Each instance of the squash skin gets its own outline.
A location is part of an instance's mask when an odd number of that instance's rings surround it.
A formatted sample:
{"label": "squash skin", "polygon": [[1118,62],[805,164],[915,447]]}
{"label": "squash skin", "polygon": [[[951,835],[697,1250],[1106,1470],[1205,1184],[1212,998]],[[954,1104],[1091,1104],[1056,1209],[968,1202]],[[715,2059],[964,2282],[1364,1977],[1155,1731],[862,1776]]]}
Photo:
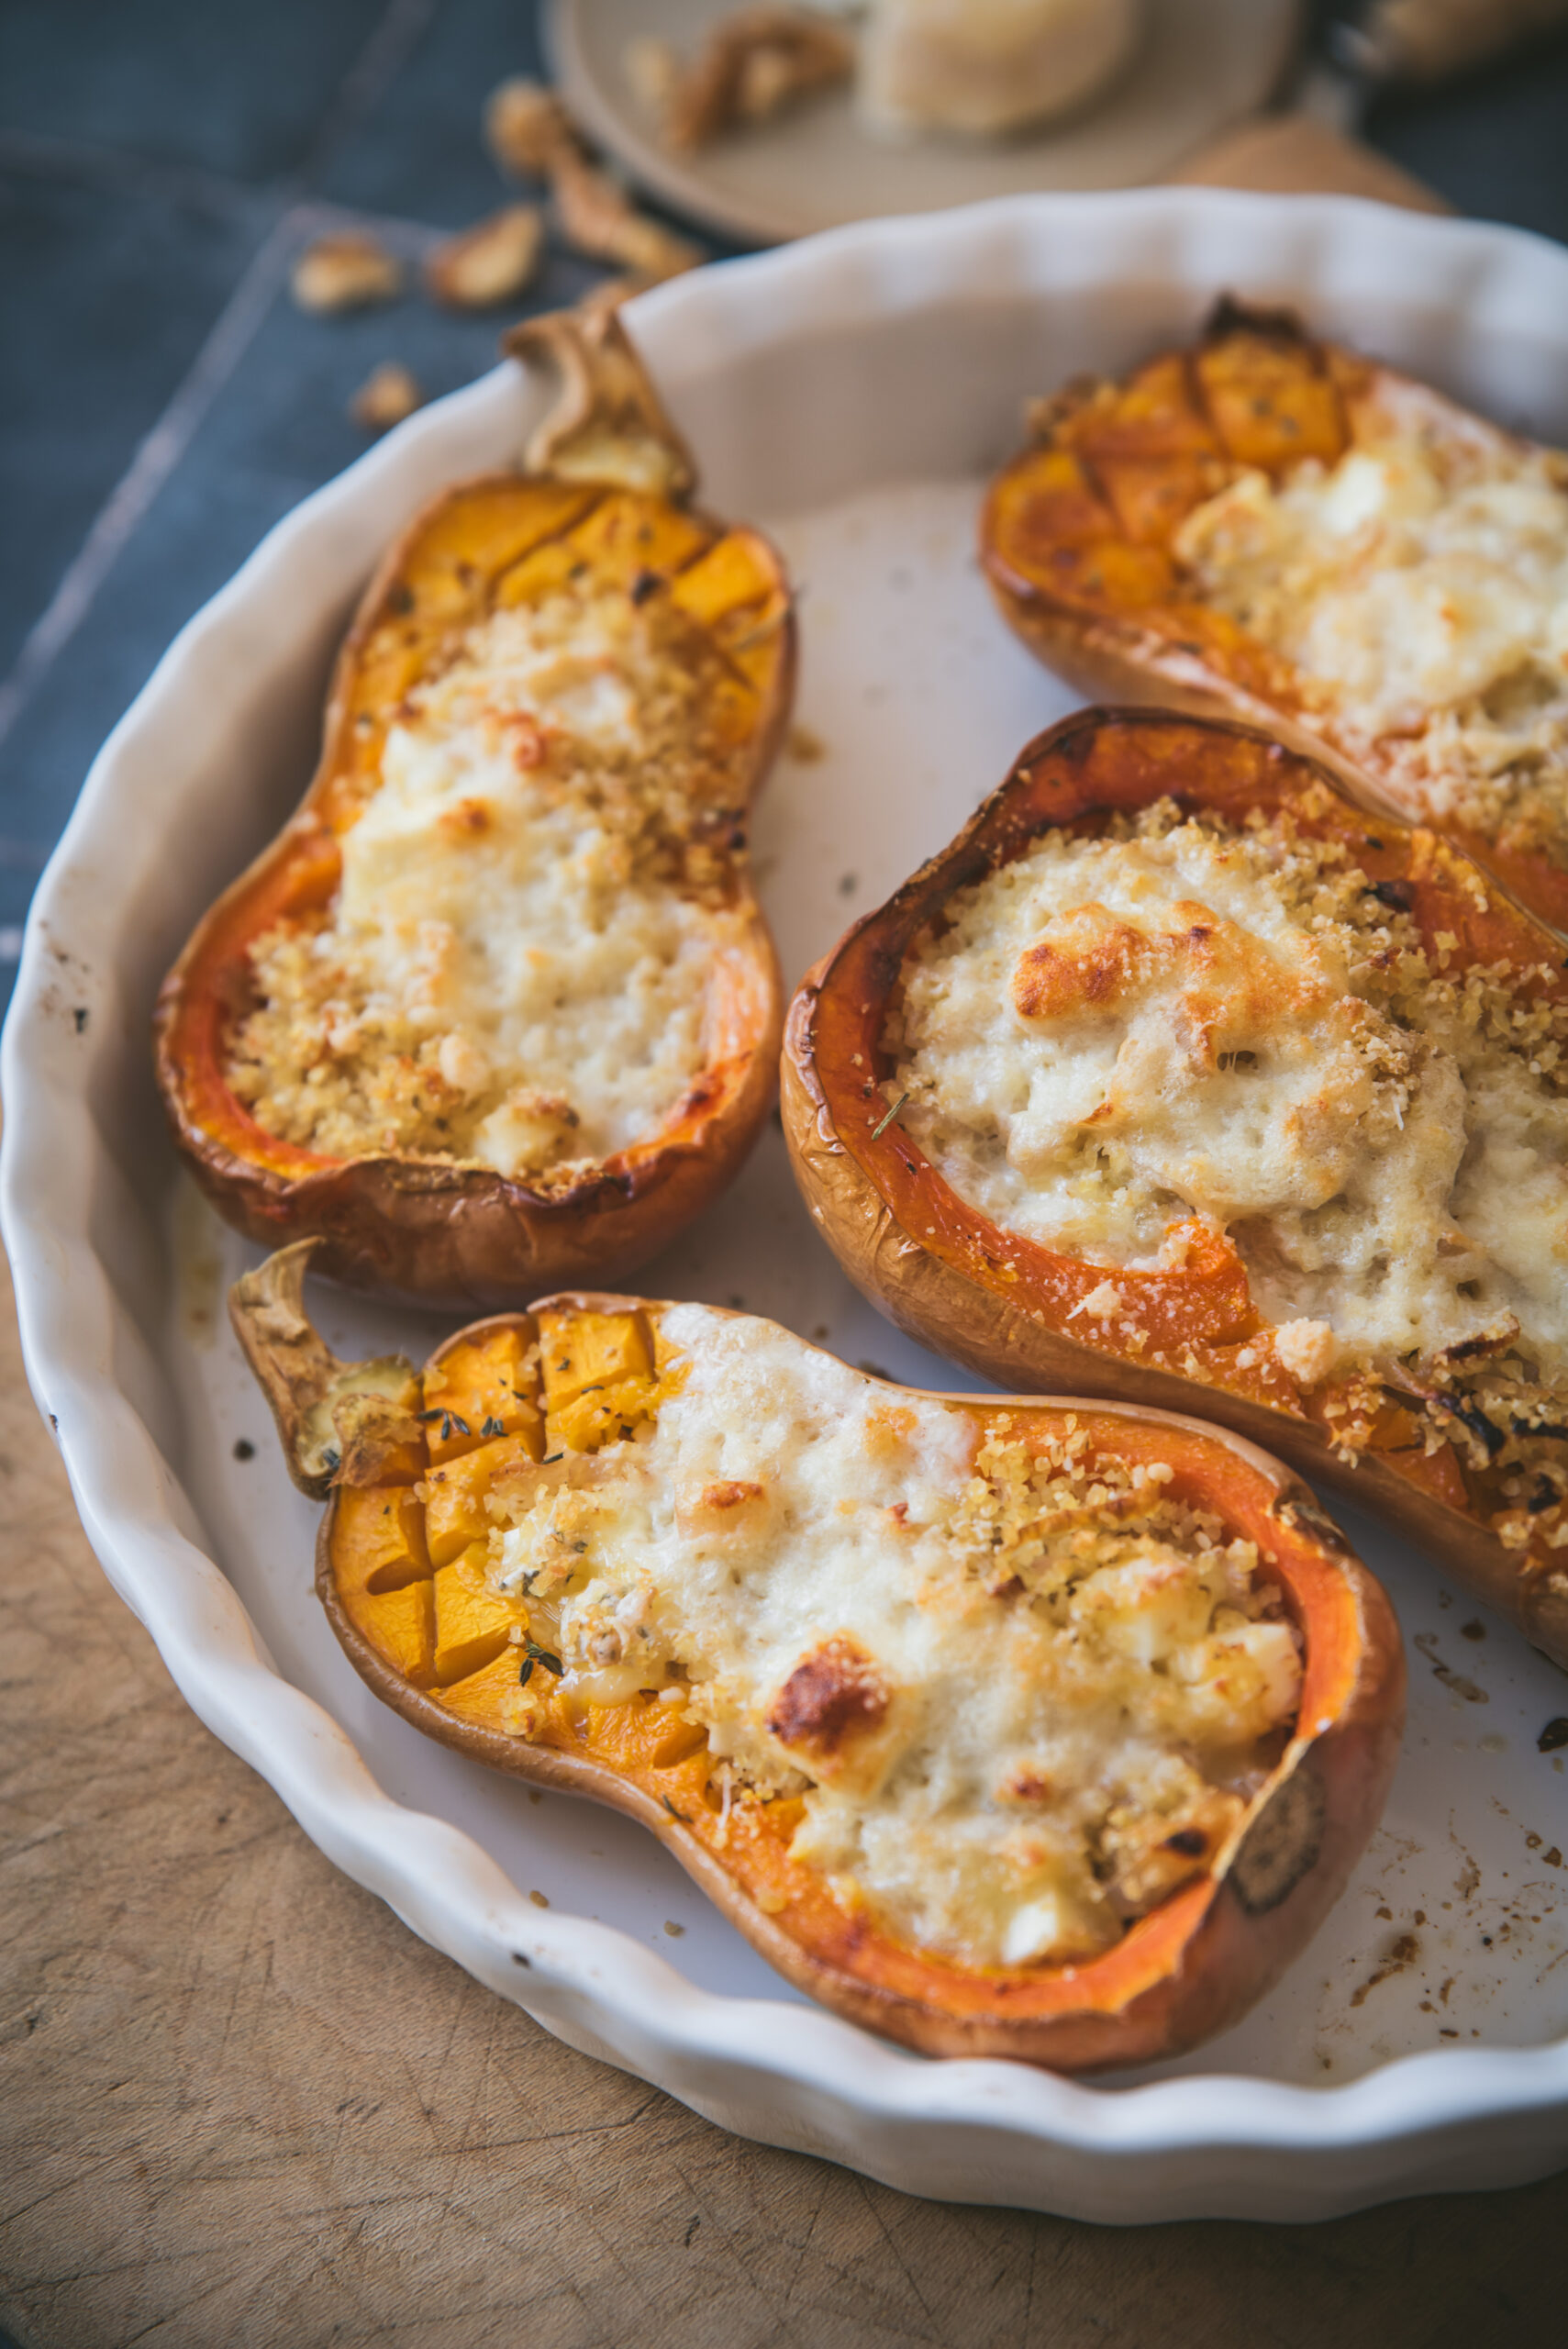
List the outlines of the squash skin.
{"label": "squash skin", "polygon": [[[784,1003],[775,952],[745,863],[746,816],[787,728],[795,673],[795,628],[788,586],[777,554],[756,532],[733,532],[676,499],[690,468],[681,451],[670,467],[677,495],[640,495],[716,543],[726,536],[741,543],[765,584],[766,642],[749,657],[756,705],[738,806],[705,812],[702,834],[718,865],[734,938],[717,960],[708,990],[709,1058],[664,1126],[575,1178],[521,1181],[473,1163],[392,1152],[333,1159],[269,1136],[222,1078],[226,1031],[248,1001],[248,945],[278,917],[328,903],[336,887],[339,832],[354,810],[356,785],[375,763],[387,714],[449,631],[486,609],[485,593],[460,585],[460,554],[489,555],[493,573],[568,529],[619,487],[614,481],[499,473],[456,485],[434,498],[399,536],[372,580],[339,657],[326,712],[322,756],[301,806],[274,840],[206,914],[161,989],[153,1025],[156,1078],[175,1140],[205,1192],[228,1221],[270,1248],[308,1234],[322,1241],[316,1268],[345,1283],[417,1301],[487,1307],[518,1302],[546,1285],[622,1274],[644,1260],[715,1199],[738,1171],[772,1105]],[[567,404],[574,428],[586,415],[605,336],[633,391],[652,397],[614,319],[598,327]],[[409,606],[412,583],[431,592],[431,617],[417,603],[403,668],[386,650]],[[660,458],[680,449],[655,406]],[[617,379],[617,429],[626,429],[627,386]],[[569,354],[584,347],[574,328],[566,339]],[[536,444],[555,454],[549,427]]]}
{"label": "squash skin", "polygon": [[[1207,1873],[1181,1887],[1099,1958],[1075,1966],[971,1969],[897,1943],[843,1909],[820,1880],[787,1858],[789,1826],[757,1833],[740,1807],[740,1851],[724,1852],[714,1840],[702,1753],[663,1768],[545,1747],[455,1714],[394,1667],[353,1620],[339,1586],[335,1539],[345,1486],[335,1486],[317,1536],[316,1586],[335,1632],[367,1685],[411,1723],[447,1745],[532,1784],[590,1796],[626,1812],[655,1833],[726,1916],[789,1981],[838,2013],[929,2054],[1006,2055],[1071,2072],[1149,2061],[1181,2052],[1236,2021],[1297,1954],[1337,1898],[1376,1822],[1393,1774],[1403,1718],[1406,1669],[1397,1628],[1385,1596],[1289,1470],[1244,1442],[1184,1416],[1079,1404],[1096,1437],[1132,1457],[1171,1461],[1187,1491],[1267,1550],[1307,1642],[1306,1671],[1297,1730],[1240,1831]],[[659,1315],[661,1305],[629,1297],[575,1292],[541,1299],[534,1309]],[[590,1709],[590,1732],[568,1744],[630,1735],[655,1709],[631,1705]],[[536,1327],[531,1317],[497,1316],[453,1334],[429,1359],[432,1369],[454,1349],[498,1330]],[[1055,1415],[1073,1406],[1026,1397],[945,1397],[951,1405],[984,1413],[999,1402]],[[239,1290],[232,1309],[251,1354],[258,1340]]]}
{"label": "squash skin", "polygon": [[[1275,1398],[1118,1356],[1063,1328],[1067,1291],[1051,1302],[1051,1285],[1076,1275],[1084,1289],[1105,1274],[1008,1235],[961,1202],[895,1123],[876,1146],[863,1134],[862,1069],[851,1067],[854,1048],[875,1074],[884,1008],[909,941],[949,896],[1058,823],[1092,829],[1097,815],[1169,796],[1186,807],[1241,811],[1314,783],[1336,797],[1347,837],[1365,830],[1365,818],[1324,770],[1238,723],[1155,711],[1090,709],[1066,719],[1026,747],[1009,777],[957,837],[881,907],[862,918],[801,983],[787,1019],[782,1080],[782,1117],[797,1182],[821,1232],[867,1299],[920,1342],[1006,1387],[1074,1392],[1169,1409],[1197,1409],[1388,1519],[1568,1670],[1568,1572],[1543,1541],[1511,1550],[1480,1519],[1468,1490],[1463,1508],[1367,1450],[1353,1466],[1328,1444],[1325,1422],[1286,1393]],[[1443,876],[1468,865],[1460,850],[1379,814],[1380,853],[1362,860],[1379,877],[1418,872],[1417,894],[1430,884],[1462,941],[1460,959],[1480,962],[1506,941],[1526,939],[1548,965],[1562,961],[1550,932],[1494,889],[1487,912],[1454,912]],[[1219,1337],[1260,1326],[1242,1276],[1240,1298],[1217,1281],[1210,1318]],[[1095,792],[1121,773],[1114,802]]]}
{"label": "squash skin", "polygon": [[[1462,436],[1468,414],[1399,371],[1311,337],[1292,313],[1251,310],[1226,298],[1194,347],[1161,354],[1120,384],[1075,385],[1042,406],[1040,439],[995,476],[987,491],[980,531],[982,565],[998,607],[1016,634],[1039,658],[1092,701],[1241,718],[1329,767],[1351,796],[1378,815],[1429,824],[1463,849],[1539,918],[1568,936],[1568,839],[1553,853],[1507,833],[1492,837],[1455,819],[1415,814],[1393,793],[1376,745],[1358,746],[1338,737],[1329,716],[1307,708],[1290,664],[1218,614],[1185,596],[1163,551],[1173,531],[1215,484],[1199,487],[1199,462],[1178,409],[1118,418],[1106,427],[1116,451],[1107,463],[1148,468],[1135,530],[1115,528],[1102,542],[1126,577],[1109,592],[1090,591],[1073,578],[1089,550],[1076,537],[1090,525],[1062,502],[1057,536],[1045,524],[1036,545],[1029,546],[1025,507],[1030,477],[1053,459],[1073,457],[1095,436],[1095,400],[1153,381],[1164,369],[1197,414],[1193,369],[1207,353],[1234,354],[1243,373],[1253,352],[1286,370],[1283,405],[1291,406],[1290,373],[1298,371],[1307,440],[1324,424],[1309,385],[1324,386],[1340,414],[1344,447],[1354,441],[1348,417],[1358,402],[1383,390],[1417,395],[1438,430]],[[1339,452],[1298,445],[1289,455]],[[1156,481],[1169,506],[1155,509]]]}

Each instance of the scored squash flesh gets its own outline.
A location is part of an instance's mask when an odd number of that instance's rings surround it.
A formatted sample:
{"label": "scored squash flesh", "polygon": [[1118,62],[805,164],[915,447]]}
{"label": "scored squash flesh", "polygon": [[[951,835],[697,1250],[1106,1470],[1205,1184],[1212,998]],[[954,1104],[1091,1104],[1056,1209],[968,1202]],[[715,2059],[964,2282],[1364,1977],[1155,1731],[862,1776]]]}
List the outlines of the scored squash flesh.
{"label": "scored squash flesh", "polygon": [[1403,1663],[1388,1603],[1304,1491],[1265,1454],[1199,1422],[1130,1408],[917,1394],[855,1373],[769,1323],[705,1308],[574,1293],[462,1330],[426,1366],[339,1364],[313,1335],[301,1303],[307,1243],[274,1258],[233,1292],[234,1324],[272,1401],[295,1480],[329,1502],[317,1545],[317,1587],[339,1639],[373,1689],[429,1735],[524,1779],[595,1794],[648,1824],[771,1962],[836,2010],[932,2053],[1006,2053],[1073,2069],[1172,2054],[1234,2021],[1316,1930],[1378,1817],[1403,1715]]}
{"label": "scored squash flesh", "polygon": [[863,1291],[919,1340],[1000,1382],[1199,1408],[1385,1512],[1568,1664],[1568,1380],[1562,1328],[1568,988],[1556,942],[1448,841],[1356,807],[1322,769],[1246,728],[1157,713],[1089,710],[1040,737],[963,832],[807,975],[786,1032],[783,1115],[798,1178],[824,1234]]}
{"label": "scored squash flesh", "polygon": [[1568,929],[1568,694],[1562,615],[1568,592],[1568,457],[1509,435],[1429,387],[1354,352],[1312,338],[1289,314],[1251,312],[1226,302],[1193,347],[1159,354],[1121,381],[1088,380],[1038,406],[1034,440],[991,484],[982,527],[983,562],[1003,614],[1042,659],[1094,697],[1250,718],[1330,764],[1358,796],[1453,838],[1545,920]]}
{"label": "scored squash flesh", "polygon": [[416,517],[373,579],[338,662],[317,777],[285,829],[205,918],[164,985],[155,1025],[159,1081],[177,1139],[215,1203],[255,1238],[319,1237],[321,1268],[346,1281],[410,1295],[505,1304],[559,1279],[629,1266],[699,1210],[736,1170],[771,1102],[781,999],[773,950],[749,878],[747,814],[787,721],[795,661],[791,596],[778,556],[760,533],[716,522],[690,506],[691,465],[607,304],[519,328],[513,347],[558,362],[565,394],[530,446],[528,470],[459,484]]}

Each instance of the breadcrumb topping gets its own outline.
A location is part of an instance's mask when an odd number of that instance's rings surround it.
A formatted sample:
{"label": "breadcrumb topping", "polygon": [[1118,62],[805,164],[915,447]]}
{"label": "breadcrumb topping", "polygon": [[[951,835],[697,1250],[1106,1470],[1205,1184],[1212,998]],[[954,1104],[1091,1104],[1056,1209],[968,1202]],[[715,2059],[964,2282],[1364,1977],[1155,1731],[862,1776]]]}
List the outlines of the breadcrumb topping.
{"label": "breadcrumb topping", "polygon": [[1253,1546],[1167,1492],[1173,1471],[1108,1454],[1071,1415],[1047,1434],[1016,1411],[978,1414],[884,1388],[777,1330],[683,1305],[662,1313],[660,1340],[683,1375],[651,1422],[596,1452],[509,1467],[492,1489],[491,1583],[528,1604],[529,1636],[562,1659],[569,1701],[624,1703],[639,1689],[678,1689],[683,1712],[702,1726],[730,1809],[792,1797],[803,1804],[791,1851],[899,1938],[977,1964],[1021,1965],[1093,1954],[1221,1852],[1279,1753],[1299,1701],[1299,1639]]}

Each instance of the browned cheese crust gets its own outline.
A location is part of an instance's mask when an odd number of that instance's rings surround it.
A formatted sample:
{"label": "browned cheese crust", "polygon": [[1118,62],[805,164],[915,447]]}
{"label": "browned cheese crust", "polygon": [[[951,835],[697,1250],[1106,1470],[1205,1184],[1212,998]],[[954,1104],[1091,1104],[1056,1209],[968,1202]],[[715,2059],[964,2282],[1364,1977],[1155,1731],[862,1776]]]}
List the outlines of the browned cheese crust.
{"label": "browned cheese crust", "polygon": [[1560,955],[1549,935],[1480,878],[1452,846],[1379,817],[1374,838],[1364,815],[1337,794],[1330,777],[1247,728],[1163,714],[1090,709],[1064,721],[1027,748],[1010,777],[958,837],[807,974],[790,1008],[783,1064],[782,1115],[797,1179],[818,1228],[862,1293],[918,1341],[1010,1389],[1078,1393],[1165,1408],[1194,1408],[1378,1512],[1519,1627],[1552,1660],[1568,1667],[1568,1574],[1551,1537],[1562,1516],[1555,1489],[1527,1509],[1503,1495],[1498,1429],[1469,1418],[1462,1386],[1426,1398],[1452,1437],[1440,1441],[1400,1415],[1423,1406],[1409,1394],[1354,1420],[1361,1447],[1346,1443],[1333,1407],[1347,1390],[1343,1378],[1292,1379],[1272,1362],[1249,1372],[1238,1361],[1263,1323],[1233,1247],[1203,1241],[1185,1272],[1138,1277],[1143,1316],[1164,1362],[1136,1359],[1082,1311],[1104,1268],[1018,1239],[960,1199],[893,1116],[879,1134],[893,1068],[883,1043],[887,1008],[910,945],[950,899],[1057,826],[1095,835],[1115,814],[1170,798],[1182,809],[1233,819],[1315,793],[1323,830],[1355,846],[1370,879],[1431,936],[1454,922],[1455,966],[1546,972],[1546,996],[1561,996]]}

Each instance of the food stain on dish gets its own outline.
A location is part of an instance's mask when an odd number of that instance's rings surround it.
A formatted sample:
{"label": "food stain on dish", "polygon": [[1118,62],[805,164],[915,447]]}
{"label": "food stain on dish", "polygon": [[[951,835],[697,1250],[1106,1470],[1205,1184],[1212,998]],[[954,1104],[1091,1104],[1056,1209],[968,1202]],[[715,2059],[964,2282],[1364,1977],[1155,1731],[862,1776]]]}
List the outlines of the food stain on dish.
{"label": "food stain on dish", "polygon": [[1421,1954],[1421,1945],[1415,1933],[1407,1932],[1398,1934],[1389,1943],[1378,1965],[1351,1997],[1350,2003],[1352,2009],[1361,2007],[1372,1991],[1391,1976],[1408,1969]]}
{"label": "food stain on dish", "polygon": [[176,1177],[171,1219],[171,1243],[177,1321],[182,1336],[204,1351],[213,1347],[223,1309],[223,1269],[220,1231],[214,1215],[192,1178],[182,1169]]}
{"label": "food stain on dish", "polygon": [[[1374,1901],[1369,1924],[1385,1928],[1381,1940],[1362,1929],[1321,1984],[1316,2054],[1318,2074],[1363,2072],[1369,2059],[1383,2060],[1456,2042],[1532,2045],[1568,2024],[1568,1975],[1559,1973],[1568,1956],[1568,1886],[1562,1877],[1562,1852],[1533,1829],[1522,1830],[1507,1807],[1494,1798],[1489,1808],[1503,1828],[1478,1851],[1451,1817],[1444,1868],[1440,1852],[1385,1827],[1372,1841],[1367,1876],[1351,1895]],[[1562,1994],[1556,2016],[1532,2027],[1524,2018],[1552,1977]]]}
{"label": "food stain on dish", "polygon": [[[1454,1671],[1438,1653],[1436,1633],[1416,1633],[1413,1643],[1427,1659],[1435,1677],[1463,1701],[1483,1704],[1489,1702],[1488,1693],[1473,1680]],[[1484,1630],[1477,1626],[1480,1636],[1485,1636]]]}

